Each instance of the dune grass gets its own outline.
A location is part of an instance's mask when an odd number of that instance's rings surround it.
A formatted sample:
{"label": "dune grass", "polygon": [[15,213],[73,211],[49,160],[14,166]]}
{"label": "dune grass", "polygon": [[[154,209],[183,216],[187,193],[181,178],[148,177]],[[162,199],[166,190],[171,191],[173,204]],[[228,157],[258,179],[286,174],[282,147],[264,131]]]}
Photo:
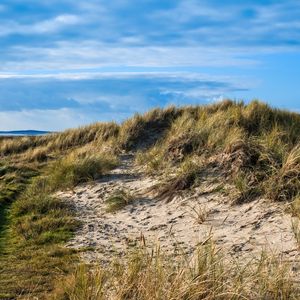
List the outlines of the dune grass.
{"label": "dune grass", "polygon": [[256,197],[261,196],[277,201],[291,201],[299,194],[300,170],[299,158],[300,124],[300,114],[274,109],[265,104],[258,101],[254,101],[247,105],[242,102],[236,102],[228,100],[223,102],[207,106],[189,107],[177,118],[173,122],[169,130],[167,130],[165,136],[146,152],[137,157],[137,163],[144,165],[148,173],[156,173],[157,169],[164,170],[166,174],[174,172],[174,168],[178,171],[173,183],[169,185],[170,192],[175,191],[174,186],[182,186],[182,188],[189,188],[194,179],[198,177],[198,170],[193,168],[183,175],[181,170],[184,164],[189,164],[189,160],[206,162],[205,168],[212,166],[217,166],[218,170],[224,174],[223,178],[231,178],[231,184],[236,187],[236,202],[248,201]]}
{"label": "dune grass", "polygon": [[117,136],[119,131],[119,125],[112,123],[102,123],[98,122],[90,125],[64,131],[60,133],[54,133],[42,136],[11,138],[5,138],[0,140],[0,157],[11,156],[17,156],[18,159],[23,161],[34,160],[43,161],[47,159],[47,156],[56,156],[72,149],[79,148],[93,142],[101,144]]}
{"label": "dune grass", "polygon": [[85,150],[84,152],[80,151],[75,151],[64,157],[58,160],[50,166],[49,172],[51,175],[49,184],[56,189],[64,189],[71,188],[81,183],[95,180],[108,171],[115,167],[118,163],[117,157],[111,154],[106,153],[95,153],[93,149],[89,148],[89,151]]}
{"label": "dune grass", "polygon": [[[13,198],[11,194],[5,195],[11,202],[9,209],[5,210],[5,229],[0,232],[1,251],[0,260],[0,299],[14,299],[18,297],[32,300],[35,296],[46,300],[48,292],[53,288],[54,280],[71,271],[78,259],[74,250],[66,249],[63,245],[72,236],[73,232],[79,225],[75,219],[71,204],[55,197],[55,192],[61,189],[72,188],[77,184],[95,179],[107,172],[116,165],[117,161],[114,155],[98,153],[89,146],[89,151],[85,148],[80,150],[76,150],[47,165],[41,167],[39,163],[35,162],[39,175],[27,182],[20,193]],[[11,180],[4,184],[9,191]],[[15,169],[10,166],[11,173]],[[21,170],[27,170],[20,165]],[[24,174],[21,183],[25,180]]]}
{"label": "dune grass", "polygon": [[37,295],[41,295],[51,288],[52,282],[55,277],[63,274],[69,270],[71,265],[69,261],[73,255],[72,251],[63,248],[63,242],[70,238],[77,225],[73,218],[73,214],[68,205],[50,195],[47,183],[45,177],[36,177],[26,190],[18,196],[7,213],[7,221],[5,234],[4,238],[5,242],[0,258],[0,299],[14,299],[18,297],[33,297]]}
{"label": "dune grass", "polygon": [[[118,153],[125,151],[135,151],[137,161],[150,175],[160,174],[164,179],[157,189],[161,197],[169,197],[200,184],[207,174],[213,175],[232,187],[230,194],[236,204],[263,196],[273,201],[286,201],[290,203],[290,212],[296,217],[300,216],[299,202],[300,162],[300,114],[275,109],[256,100],[248,104],[227,100],[213,105],[157,109],[141,115],[136,115],[119,125],[114,123],[100,123],[39,137],[7,138],[0,139],[0,270],[0,299],[28,298],[49,299],[55,281],[68,277],[56,291],[55,299],[106,299],[113,295],[114,299],[293,299],[299,298],[290,276],[290,267],[276,259],[264,257],[259,261],[253,262],[246,268],[237,267],[224,261],[215,248],[201,248],[195,261],[188,261],[187,257],[166,257],[158,253],[148,254],[143,250],[128,258],[127,262],[113,264],[108,268],[91,271],[84,265],[72,274],[79,257],[74,252],[63,247],[78,224],[74,218],[74,213],[70,204],[55,197],[55,191],[71,189],[78,184],[94,180],[116,166]],[[125,206],[132,198],[125,193],[111,196],[107,203],[108,210],[112,212]],[[200,223],[206,212],[195,211]],[[294,223],[294,232],[298,235],[300,230]]]}
{"label": "dune grass", "polygon": [[166,256],[158,248],[150,253],[142,248],[138,248],[121,261],[112,262],[110,266],[104,268],[100,266],[95,268],[84,265],[79,266],[73,274],[67,277],[63,282],[58,284],[53,299],[70,300],[80,299],[101,300],[107,299],[118,300],[178,300],[187,299],[191,300],[242,299],[298,299],[300,293],[297,283],[293,281],[290,267],[278,259],[262,254],[260,258],[247,264],[241,265],[234,261],[225,262],[221,253],[210,241],[207,245],[199,246],[193,258],[184,255],[178,256]]}
{"label": "dune grass", "polygon": [[147,148],[155,143],[159,138],[163,136],[165,131],[170,127],[172,123],[176,118],[182,114],[183,110],[178,108],[171,106],[165,109],[154,109],[142,115],[138,114],[122,123],[120,129],[119,134],[117,138],[116,144],[120,149],[131,150],[136,150],[140,148]]}

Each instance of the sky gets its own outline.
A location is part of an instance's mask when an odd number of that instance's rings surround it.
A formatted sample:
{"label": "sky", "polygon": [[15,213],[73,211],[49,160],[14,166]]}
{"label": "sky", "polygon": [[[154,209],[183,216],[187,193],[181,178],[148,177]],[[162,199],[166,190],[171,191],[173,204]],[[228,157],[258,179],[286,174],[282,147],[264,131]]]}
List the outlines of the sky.
{"label": "sky", "polygon": [[300,0],[246,0],[242,1],[224,0],[53,0],[0,0],[0,130],[10,130],[31,129],[56,131],[79,126],[93,122],[114,120],[119,122],[138,112],[143,112],[157,106],[162,107],[170,105],[206,104],[226,98],[249,101],[253,99],[259,99],[273,106],[300,112]]}

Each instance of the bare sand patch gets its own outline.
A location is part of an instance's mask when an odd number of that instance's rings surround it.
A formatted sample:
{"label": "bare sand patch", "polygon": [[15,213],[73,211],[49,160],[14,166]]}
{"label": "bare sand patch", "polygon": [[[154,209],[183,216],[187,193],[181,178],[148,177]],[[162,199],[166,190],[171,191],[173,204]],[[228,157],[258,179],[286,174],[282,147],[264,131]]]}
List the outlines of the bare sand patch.
{"label": "bare sand patch", "polygon": [[[260,199],[240,205],[232,205],[227,197],[218,192],[204,193],[201,187],[187,193],[175,196],[170,202],[154,198],[154,193],[149,193],[149,188],[154,187],[159,178],[145,176],[133,163],[133,155],[122,155],[121,160],[121,165],[99,181],[92,184],[78,186],[74,191],[59,193],[60,197],[70,200],[76,209],[78,219],[82,222],[81,226],[66,246],[77,249],[87,249],[81,254],[84,261],[91,263],[100,261],[106,263],[118,254],[121,258],[128,250],[141,243],[150,248],[159,246],[165,253],[192,253],[199,244],[205,243],[209,237],[227,254],[234,258],[258,258],[263,251],[271,252],[289,261],[299,261],[299,252],[292,228],[292,217],[286,213],[284,205]],[[134,199],[130,204],[113,213],[108,213],[105,201],[115,190],[124,190],[133,195]]]}

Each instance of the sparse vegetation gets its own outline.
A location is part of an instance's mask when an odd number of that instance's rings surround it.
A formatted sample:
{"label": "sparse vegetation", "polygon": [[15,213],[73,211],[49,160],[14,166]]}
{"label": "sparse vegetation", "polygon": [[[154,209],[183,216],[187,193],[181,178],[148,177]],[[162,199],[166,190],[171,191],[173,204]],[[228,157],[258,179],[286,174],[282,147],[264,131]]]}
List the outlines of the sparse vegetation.
{"label": "sparse vegetation", "polygon": [[201,224],[205,222],[209,215],[209,210],[204,206],[199,205],[195,206],[189,206],[189,208],[191,211],[191,213],[195,221],[195,223]]}

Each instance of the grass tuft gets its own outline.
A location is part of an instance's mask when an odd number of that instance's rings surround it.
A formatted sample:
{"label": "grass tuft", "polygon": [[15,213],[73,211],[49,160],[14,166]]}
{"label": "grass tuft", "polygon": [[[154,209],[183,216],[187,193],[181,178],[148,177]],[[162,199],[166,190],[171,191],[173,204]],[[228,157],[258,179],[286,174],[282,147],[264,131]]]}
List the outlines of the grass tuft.
{"label": "grass tuft", "polygon": [[107,206],[106,211],[110,213],[113,213],[119,210],[120,210],[129,204],[134,200],[133,196],[131,195],[127,192],[123,190],[116,190],[118,191],[114,191],[105,201],[106,205]]}
{"label": "grass tuft", "polygon": [[54,163],[50,168],[49,173],[51,174],[50,181],[50,185],[57,189],[72,188],[77,185],[84,182],[96,180],[102,175],[117,166],[118,162],[117,158],[115,156],[108,154],[94,153],[93,149],[90,149],[90,151],[82,153],[76,151],[61,159]]}

